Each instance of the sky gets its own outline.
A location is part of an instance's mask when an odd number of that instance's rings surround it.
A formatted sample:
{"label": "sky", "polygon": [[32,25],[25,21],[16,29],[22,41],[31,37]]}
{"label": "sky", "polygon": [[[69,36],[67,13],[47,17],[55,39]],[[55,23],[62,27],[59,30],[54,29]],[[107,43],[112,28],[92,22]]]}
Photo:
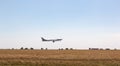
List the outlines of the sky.
{"label": "sky", "polygon": [[[0,48],[13,48],[28,47],[28,48],[32,47],[37,49],[44,48],[56,49],[57,48],[72,48],[79,49],[98,48],[116,48],[120,49],[120,4],[120,0],[0,0]],[[60,38],[64,39],[60,42],[54,42],[56,43],[48,42],[43,42],[41,41],[41,37],[43,37],[47,39],[53,39]]]}

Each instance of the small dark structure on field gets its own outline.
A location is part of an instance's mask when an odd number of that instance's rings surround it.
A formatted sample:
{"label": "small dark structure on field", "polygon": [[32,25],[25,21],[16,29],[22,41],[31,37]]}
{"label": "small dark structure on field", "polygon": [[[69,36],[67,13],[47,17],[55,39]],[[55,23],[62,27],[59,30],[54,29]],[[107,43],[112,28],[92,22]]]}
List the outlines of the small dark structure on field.
{"label": "small dark structure on field", "polygon": [[28,48],[25,48],[25,50],[28,50]]}
{"label": "small dark structure on field", "polygon": [[35,49],[31,47],[30,50],[34,50]]}
{"label": "small dark structure on field", "polygon": [[89,48],[89,50],[99,50],[99,48]]}
{"label": "small dark structure on field", "polygon": [[23,50],[25,48],[22,47],[19,49]]}
{"label": "small dark structure on field", "polygon": [[44,50],[44,48],[41,48],[41,50]]}
{"label": "small dark structure on field", "polygon": [[106,48],[105,50],[110,50],[110,48]]}

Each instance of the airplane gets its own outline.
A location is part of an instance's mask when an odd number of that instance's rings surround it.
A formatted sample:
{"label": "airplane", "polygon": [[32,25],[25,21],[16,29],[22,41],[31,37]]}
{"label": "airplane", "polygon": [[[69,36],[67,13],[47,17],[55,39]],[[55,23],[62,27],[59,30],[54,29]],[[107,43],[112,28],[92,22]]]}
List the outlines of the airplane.
{"label": "airplane", "polygon": [[42,41],[52,41],[54,43],[56,41],[61,41],[63,39],[45,39],[42,37],[41,36]]}

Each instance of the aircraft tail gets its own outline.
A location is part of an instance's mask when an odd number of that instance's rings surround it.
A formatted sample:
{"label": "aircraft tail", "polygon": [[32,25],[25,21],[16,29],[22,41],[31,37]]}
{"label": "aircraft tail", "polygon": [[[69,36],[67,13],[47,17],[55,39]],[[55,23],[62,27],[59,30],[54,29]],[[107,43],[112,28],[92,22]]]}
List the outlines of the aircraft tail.
{"label": "aircraft tail", "polygon": [[46,40],[42,37],[41,36],[42,41],[44,41]]}

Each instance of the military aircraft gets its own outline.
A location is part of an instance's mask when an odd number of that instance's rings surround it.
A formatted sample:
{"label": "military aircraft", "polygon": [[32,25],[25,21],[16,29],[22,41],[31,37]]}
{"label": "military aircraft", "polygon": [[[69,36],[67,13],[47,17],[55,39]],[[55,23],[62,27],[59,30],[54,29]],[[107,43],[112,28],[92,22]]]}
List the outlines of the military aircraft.
{"label": "military aircraft", "polygon": [[45,39],[42,37],[41,36],[42,41],[52,41],[54,43],[56,41],[61,41],[63,39]]}

